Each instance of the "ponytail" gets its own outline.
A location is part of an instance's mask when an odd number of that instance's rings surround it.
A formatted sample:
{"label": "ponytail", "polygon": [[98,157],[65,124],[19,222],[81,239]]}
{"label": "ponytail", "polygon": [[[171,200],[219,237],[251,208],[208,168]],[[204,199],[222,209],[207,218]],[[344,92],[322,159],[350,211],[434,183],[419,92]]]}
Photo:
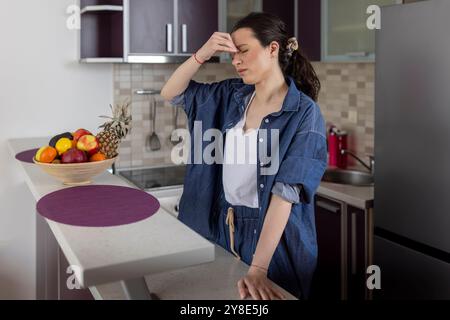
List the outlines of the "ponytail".
{"label": "ponytail", "polygon": [[283,59],[283,64],[280,63],[283,69],[283,73],[290,76],[294,79],[295,83],[300,90],[307,95],[312,99],[317,102],[319,93],[321,86],[320,82],[314,69],[312,65],[308,59],[303,53],[299,47],[297,50],[293,51],[291,56],[287,55],[287,59]]}

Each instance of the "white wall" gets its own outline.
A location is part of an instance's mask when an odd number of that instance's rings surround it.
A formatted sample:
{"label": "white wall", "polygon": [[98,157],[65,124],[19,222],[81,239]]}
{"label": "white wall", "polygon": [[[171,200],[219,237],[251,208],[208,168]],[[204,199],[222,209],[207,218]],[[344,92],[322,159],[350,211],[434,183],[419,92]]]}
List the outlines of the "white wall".
{"label": "white wall", "polygon": [[0,173],[0,298],[31,299],[35,298],[34,277],[34,213],[35,203],[24,182],[24,178],[14,158],[10,155],[7,145],[7,139],[23,137],[48,136],[65,131],[72,131],[80,127],[96,131],[101,121],[98,116],[109,112],[109,104],[113,102],[113,88],[112,65],[84,65],[78,63],[78,32],[66,29],[66,8],[72,4],[77,4],[77,0],[0,0]]}

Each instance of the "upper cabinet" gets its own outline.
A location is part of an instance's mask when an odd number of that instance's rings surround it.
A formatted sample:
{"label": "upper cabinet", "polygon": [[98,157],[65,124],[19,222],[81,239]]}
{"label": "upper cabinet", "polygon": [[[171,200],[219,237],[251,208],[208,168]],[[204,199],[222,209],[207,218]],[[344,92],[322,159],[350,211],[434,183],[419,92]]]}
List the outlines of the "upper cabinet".
{"label": "upper cabinet", "polygon": [[[219,17],[218,0],[80,0],[81,7],[80,56],[82,61],[89,62],[124,62],[147,63],[172,63],[183,62],[193,53],[200,48],[219,27]],[[219,61],[216,57],[210,62]]]}
{"label": "upper cabinet", "polygon": [[124,26],[123,21],[124,13],[122,0],[80,0],[81,18],[80,47],[80,60],[86,62],[123,62],[124,54]]}
{"label": "upper cabinet", "polygon": [[297,15],[296,23],[297,37],[299,45],[307,57],[312,61],[321,61],[321,2],[318,0],[297,0],[297,7],[295,11]]}
{"label": "upper cabinet", "polygon": [[296,20],[295,12],[296,0],[283,0],[283,4],[280,6],[280,1],[272,0],[263,0],[263,11],[274,14],[281,18],[286,25],[287,29],[288,36],[296,36],[295,31],[295,18]]}
{"label": "upper cabinet", "polygon": [[230,33],[234,25],[241,19],[247,15],[252,12],[259,12],[263,11],[262,0],[222,0],[222,6],[224,7],[222,11],[226,13],[226,18],[225,16],[226,26],[222,29],[227,31],[226,32]]}
{"label": "upper cabinet", "polygon": [[367,28],[367,20],[369,16],[366,9],[371,5],[376,5],[380,6],[402,3],[398,0],[322,0],[322,61],[373,61],[375,50],[375,30],[371,30]]}
{"label": "upper cabinet", "polygon": [[[95,62],[106,62],[177,63],[182,62],[199,49],[215,31],[230,32],[236,22],[250,13],[263,11],[277,15],[286,23],[288,35],[297,37],[300,47],[311,61],[374,61],[375,43],[375,30],[367,29],[367,20],[371,13],[367,13],[367,8],[371,5],[385,6],[402,3],[402,0],[285,0],[281,2],[277,0],[80,0],[81,8],[81,19],[80,54],[82,61]],[[221,53],[221,61],[230,63],[230,55]],[[218,62],[218,57],[213,57],[210,62]]]}
{"label": "upper cabinet", "polygon": [[[320,0],[284,0],[281,6],[279,0],[220,0],[221,6],[221,12],[226,12],[226,16],[222,19],[221,30],[230,32],[237,21],[249,14],[251,12],[265,12],[274,14],[281,18],[286,23],[288,35],[297,37],[300,46],[309,59],[313,61],[319,61],[321,54],[321,25],[320,21],[321,17]],[[230,61],[229,56],[223,54],[222,61]]]}
{"label": "upper cabinet", "polygon": [[153,54],[162,54],[175,53],[174,42],[174,22],[175,24],[174,10],[175,6],[173,1],[163,0],[130,0],[128,5],[129,7],[129,56]]}
{"label": "upper cabinet", "polygon": [[163,62],[176,62],[184,60],[201,47],[218,28],[218,0],[129,0],[129,31],[130,37],[128,58],[128,62],[161,62],[158,60],[168,60]]}
{"label": "upper cabinet", "polygon": [[218,0],[179,0],[178,5],[178,33],[179,31],[178,44],[179,52],[191,54],[195,52],[209,39],[212,34],[218,30]]}

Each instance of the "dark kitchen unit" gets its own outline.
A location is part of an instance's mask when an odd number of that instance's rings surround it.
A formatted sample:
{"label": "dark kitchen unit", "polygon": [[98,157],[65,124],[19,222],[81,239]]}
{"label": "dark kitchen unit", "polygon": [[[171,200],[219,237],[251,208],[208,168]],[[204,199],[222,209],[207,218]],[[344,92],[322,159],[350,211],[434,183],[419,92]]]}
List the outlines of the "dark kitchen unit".
{"label": "dark kitchen unit", "polygon": [[374,264],[379,266],[381,273],[381,288],[374,293],[374,299],[450,299],[450,198],[448,194],[450,187],[450,91],[448,87],[450,80],[450,0],[431,0],[403,5],[382,8],[382,25],[376,36],[377,50],[375,97],[375,156],[377,163],[375,174],[375,217]]}

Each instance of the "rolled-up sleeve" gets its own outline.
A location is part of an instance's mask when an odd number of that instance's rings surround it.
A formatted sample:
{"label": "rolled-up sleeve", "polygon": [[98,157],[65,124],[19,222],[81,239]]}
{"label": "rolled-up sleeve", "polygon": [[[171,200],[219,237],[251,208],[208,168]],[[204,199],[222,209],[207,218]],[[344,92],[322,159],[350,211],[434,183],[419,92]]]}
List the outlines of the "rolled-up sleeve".
{"label": "rolled-up sleeve", "polygon": [[301,190],[301,186],[295,185],[291,185],[279,182],[276,182],[273,187],[271,191],[272,193],[277,195],[287,201],[291,203],[299,203],[300,199],[299,197]]}
{"label": "rolled-up sleeve", "polygon": [[219,82],[207,83],[200,83],[194,80],[190,80],[188,86],[185,91],[171,99],[169,103],[174,106],[179,106],[183,108],[187,114],[188,118],[194,118],[197,110],[197,108],[201,107],[207,103],[214,95],[219,90],[222,88],[228,88],[229,80],[224,80]]}
{"label": "rolled-up sleeve", "polygon": [[304,120],[298,129],[293,139],[288,148],[283,160],[281,161],[280,166],[275,178],[275,183],[279,182],[293,186],[296,185],[299,187],[299,201],[305,203],[310,203],[319,185],[327,166],[327,146],[325,132],[325,125],[318,106],[314,106],[308,110]]}

